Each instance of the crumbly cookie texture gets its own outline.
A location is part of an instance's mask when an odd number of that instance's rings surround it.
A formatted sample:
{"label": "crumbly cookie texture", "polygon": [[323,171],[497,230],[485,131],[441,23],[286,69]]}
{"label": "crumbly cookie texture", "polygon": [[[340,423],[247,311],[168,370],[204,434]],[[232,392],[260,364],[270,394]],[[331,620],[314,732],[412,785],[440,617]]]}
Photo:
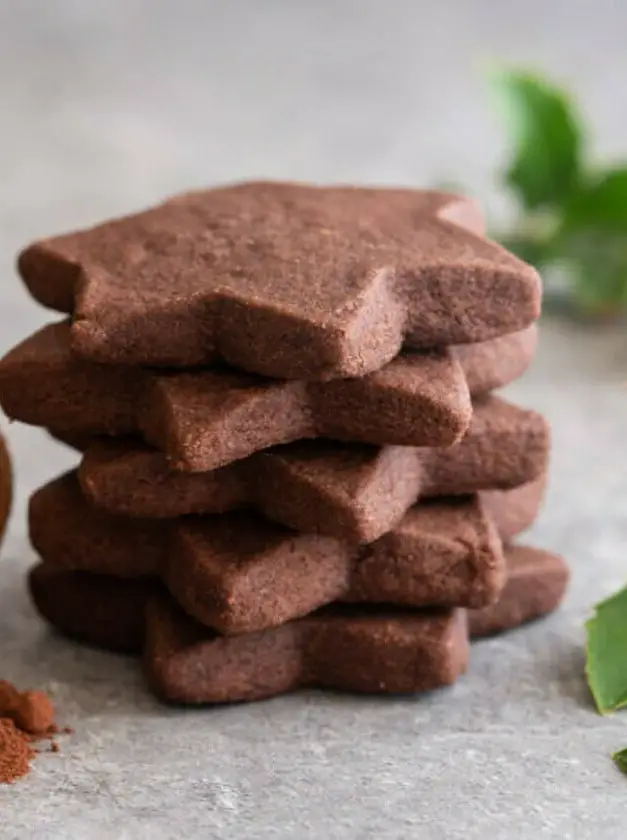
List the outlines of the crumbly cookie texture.
{"label": "crumbly cookie texture", "polygon": [[404,347],[421,348],[481,341],[524,328],[539,317],[541,286],[535,270],[483,236],[483,220],[473,201],[430,191],[341,187],[321,187],[284,183],[249,183],[180,196],[146,211],[75,233],[38,242],[23,251],[17,265],[32,295],[47,306],[73,313],[72,344],[76,354],[102,362],[183,367],[224,360],[243,370],[284,378],[325,379],[362,376],[382,367]]}

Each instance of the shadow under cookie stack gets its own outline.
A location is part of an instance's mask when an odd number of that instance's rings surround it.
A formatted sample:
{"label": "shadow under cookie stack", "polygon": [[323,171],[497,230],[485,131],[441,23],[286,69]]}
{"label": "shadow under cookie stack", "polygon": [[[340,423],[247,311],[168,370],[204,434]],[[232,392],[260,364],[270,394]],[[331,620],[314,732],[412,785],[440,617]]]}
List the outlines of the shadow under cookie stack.
{"label": "shadow under cookie stack", "polygon": [[0,363],[0,402],[8,417],[41,427],[80,452],[78,468],[34,492],[28,511],[31,541],[41,561],[29,574],[31,596],[40,614],[60,633],[99,647],[143,655],[145,673],[154,692],[166,701],[199,704],[261,699],[306,686],[379,693],[425,692],[452,683],[466,670],[470,639],[513,628],[556,608],[569,575],[561,557],[511,542],[534,521],[541,504],[549,452],[549,429],[540,414],[510,404],[493,392],[523,374],[534,354],[541,291],[535,271],[484,237],[482,215],[470,200],[431,192],[257,183],[206,191],[175,198],[149,211],[32,245],[19,256],[19,273],[37,302],[68,315],[17,345]]}

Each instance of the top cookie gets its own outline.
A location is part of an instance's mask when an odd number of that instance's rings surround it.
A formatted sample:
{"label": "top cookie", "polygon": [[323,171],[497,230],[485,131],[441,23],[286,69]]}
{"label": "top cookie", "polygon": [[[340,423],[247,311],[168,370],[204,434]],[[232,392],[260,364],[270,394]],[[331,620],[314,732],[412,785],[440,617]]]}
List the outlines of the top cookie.
{"label": "top cookie", "polygon": [[72,340],[75,353],[98,362],[180,367],[200,365],[222,359],[242,369],[274,377],[316,380],[360,376],[384,366],[403,346],[417,348],[481,341],[526,327],[540,315],[540,281],[534,270],[482,236],[483,222],[479,210],[470,200],[435,192],[369,188],[323,187],[275,183],[250,183],[183,195],[152,209],[89,229],[32,244],[19,257],[19,270],[33,296],[46,306],[74,313]]}

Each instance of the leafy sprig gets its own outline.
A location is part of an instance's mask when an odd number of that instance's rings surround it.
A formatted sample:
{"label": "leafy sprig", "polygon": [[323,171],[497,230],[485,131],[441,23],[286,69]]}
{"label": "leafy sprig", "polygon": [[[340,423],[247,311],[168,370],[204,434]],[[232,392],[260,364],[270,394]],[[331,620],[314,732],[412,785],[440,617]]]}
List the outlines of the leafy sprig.
{"label": "leafy sprig", "polygon": [[[492,88],[499,101],[512,148],[511,160],[503,175],[504,183],[517,199],[519,216],[512,233],[496,237],[517,254],[541,269],[563,268],[562,274],[570,281],[571,297],[581,312],[593,316],[627,311],[627,163],[596,169],[589,159],[588,135],[579,111],[569,93],[529,73],[503,72],[492,76]],[[599,712],[604,715],[627,707],[627,587],[597,605],[586,626],[586,677]],[[618,768],[627,774],[627,747],[612,756]]]}
{"label": "leafy sprig", "polygon": [[586,622],[586,672],[587,680],[598,710],[603,715],[627,707],[627,586],[614,595],[599,603],[595,607],[593,616]]}
{"label": "leafy sprig", "polygon": [[[586,675],[589,687],[599,712],[604,715],[627,708],[627,586],[615,594],[597,604],[594,609],[594,615],[586,622]],[[627,747],[614,753],[612,757],[616,765],[623,773],[627,774]]]}
{"label": "leafy sprig", "polygon": [[570,94],[531,74],[507,71],[491,75],[491,84],[509,134],[512,151],[511,161],[503,174],[504,183],[517,199],[519,217],[512,232],[495,236],[507,247],[540,269],[560,268],[569,282],[572,299],[582,313],[593,316],[616,313],[627,309],[627,164],[598,169],[589,160],[588,137],[580,114]]}

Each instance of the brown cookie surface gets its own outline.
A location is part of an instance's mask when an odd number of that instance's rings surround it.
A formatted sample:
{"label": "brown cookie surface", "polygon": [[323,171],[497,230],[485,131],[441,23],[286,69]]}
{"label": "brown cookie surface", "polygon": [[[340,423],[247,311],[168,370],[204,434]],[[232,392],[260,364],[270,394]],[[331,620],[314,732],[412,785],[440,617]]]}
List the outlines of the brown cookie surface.
{"label": "brown cookie surface", "polygon": [[[58,632],[82,642],[114,651],[139,653],[145,646],[145,661],[150,683],[160,698],[174,702],[230,702],[260,699],[311,684],[368,692],[412,692],[432,689],[453,682],[466,667],[468,653],[466,623],[462,611],[421,613],[399,610],[365,611],[347,607],[327,608],[312,616],[261,632],[223,638],[187,617],[165,592],[155,590],[148,581],[132,582],[85,573],[50,570],[42,563],[30,571],[29,582],[32,600],[40,613]],[[187,684],[185,674],[196,687]]]}
{"label": "brown cookie surface", "polygon": [[466,669],[469,654],[466,618],[462,610],[425,612],[384,609],[374,611],[331,606],[312,615],[263,632],[227,638],[210,632],[193,621],[168,597],[150,598],[147,606],[144,664],[148,681],[156,695],[167,702],[191,704],[221,703],[259,700],[309,686],[338,689],[360,693],[413,693],[433,690],[453,683]]}
{"label": "brown cookie surface", "polygon": [[[530,503],[529,486],[503,492],[509,502],[494,502],[497,492],[413,506],[394,530],[368,546],[357,547],[329,537],[293,532],[248,513],[154,521],[116,517],[98,512],[86,502],[72,473],[41,488],[30,500],[29,526],[32,545],[49,566],[129,578],[159,576],[187,612],[223,633],[242,633],[278,624],[337,600],[412,605],[479,606],[496,601],[504,582],[504,564],[499,533],[509,540],[512,520],[528,526],[541,501],[542,481],[535,482],[535,511]],[[497,514],[489,515],[491,505]],[[520,515],[512,512],[522,506]]]}
{"label": "brown cookie surface", "polygon": [[507,489],[533,481],[546,471],[550,444],[549,428],[540,414],[516,407],[494,396],[475,401],[471,426],[459,445],[438,449],[399,447],[378,448],[319,440],[292,444],[257,454],[214,471],[193,474],[171,469],[165,456],[133,439],[100,439],[88,444],[78,474],[83,491],[94,506],[111,513],[132,517],[167,518],[190,514],[220,513],[250,506],[271,519],[299,531],[322,533],[352,542],[371,542],[394,527],[411,506],[422,498],[473,493],[485,489]]}
{"label": "brown cookie surface", "polygon": [[270,381],[230,371],[160,374],[139,368],[99,365],[78,360],[70,353],[68,323],[47,326],[10,351],[0,363],[0,403],[9,418],[53,429],[66,436],[138,434],[164,454],[173,468],[205,472],[280,443],[321,436],[377,444],[396,444],[406,446],[444,446],[457,441],[467,429],[472,414],[467,379],[472,378],[476,386],[505,385],[529,365],[535,344],[534,329],[495,340],[501,351],[487,353],[483,345],[473,345],[457,359],[458,348],[399,357],[379,371],[361,379],[316,383]]}
{"label": "brown cookie surface", "polygon": [[40,615],[59,632],[80,642],[112,651],[137,654],[142,648],[145,629],[145,609],[148,599],[157,586],[151,579],[124,580],[110,576],[74,571],[69,572],[41,563],[29,570],[28,582],[31,598]]}
{"label": "brown cookie surface", "polygon": [[560,556],[546,551],[521,545],[506,548],[507,566],[507,582],[497,602],[481,609],[469,611],[469,627],[474,638],[496,634],[531,621],[553,611],[563,599],[570,577],[568,566]]}
{"label": "brown cookie surface", "polygon": [[[190,619],[171,600],[161,597],[148,601],[144,661],[150,684],[157,695],[168,702],[198,704],[261,699],[305,685],[338,688],[352,691],[391,693],[423,691],[454,681],[464,671],[467,658],[462,635],[466,630],[459,611],[437,616],[409,611],[386,613],[380,608],[370,613],[345,614],[343,607],[328,607],[313,615],[261,633],[226,638],[209,633]],[[508,630],[555,610],[563,597],[569,572],[562,558],[526,547],[508,549],[508,588],[503,602],[493,607],[468,611],[468,627],[471,637]]]}
{"label": "brown cookie surface", "polygon": [[189,367],[222,358],[240,369],[282,378],[321,379],[362,376],[384,366],[404,346],[418,348],[479,341],[526,327],[539,317],[540,283],[536,271],[482,236],[483,224],[473,203],[458,197],[423,191],[256,183],[209,190],[174,198],[150,210],[30,246],[19,257],[19,270],[31,293],[42,303],[75,314],[71,341],[77,354],[102,362]]}
{"label": "brown cookie surface", "polygon": [[[222,638],[192,621],[148,580],[129,581],[81,572],[59,570],[41,564],[32,569],[29,578],[32,598],[38,611],[55,629],[77,640],[103,648],[139,653],[143,646],[146,605],[152,600],[149,616],[150,644],[145,647],[146,667],[155,690],[166,700],[181,702],[211,702],[242,699],[256,699],[293,688],[312,678],[308,645],[303,646],[301,623],[309,622],[309,633],[314,633],[312,651],[326,676],[329,670],[346,666],[346,686],[334,681],[329,685],[363,691],[379,677],[379,690],[410,691],[424,678],[425,669],[415,670],[422,649],[415,631],[434,617],[401,611],[342,612],[346,607],[327,608],[320,614],[334,617],[324,631],[310,629],[318,618],[305,618],[274,629],[238,637]],[[568,579],[568,570],[562,558],[525,546],[506,548],[508,583],[499,605],[468,611],[468,624],[472,637],[508,630],[555,610],[561,601]],[[461,666],[462,642],[459,619],[453,619],[454,634],[448,637],[458,658],[439,660]],[[403,689],[399,687],[389,668],[399,659],[405,671]],[[362,669],[363,658],[353,663],[353,656],[367,650],[373,666],[369,673]],[[398,649],[405,651],[405,657],[394,660]],[[448,676],[456,675],[457,667],[453,667]],[[447,638],[436,634],[431,640]],[[437,644],[430,650],[437,656]]]}

